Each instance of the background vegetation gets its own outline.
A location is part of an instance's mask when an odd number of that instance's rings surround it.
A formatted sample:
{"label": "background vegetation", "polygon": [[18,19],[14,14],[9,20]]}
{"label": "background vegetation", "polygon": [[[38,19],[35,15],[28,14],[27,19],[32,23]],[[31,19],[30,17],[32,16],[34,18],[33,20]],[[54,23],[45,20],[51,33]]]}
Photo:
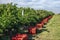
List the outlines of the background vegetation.
{"label": "background vegetation", "polygon": [[[50,11],[42,10],[35,10],[32,8],[21,8],[23,7],[18,8],[15,4],[13,5],[12,6],[12,2],[11,4],[0,4],[0,33],[4,34],[7,33],[5,34],[13,32],[13,34],[18,33],[19,33],[21,29],[20,28],[28,27],[33,26],[37,23],[41,21],[43,19],[51,15],[51,16],[55,14],[54,13]],[[24,10],[24,15],[22,17],[22,10]]]}

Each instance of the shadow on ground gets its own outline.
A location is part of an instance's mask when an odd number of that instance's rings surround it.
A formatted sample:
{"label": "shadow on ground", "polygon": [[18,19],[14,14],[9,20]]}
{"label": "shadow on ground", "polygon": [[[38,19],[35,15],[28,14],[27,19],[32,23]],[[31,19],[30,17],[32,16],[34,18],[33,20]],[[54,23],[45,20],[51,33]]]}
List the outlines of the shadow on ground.
{"label": "shadow on ground", "polygon": [[[40,30],[37,29],[36,33],[37,32],[36,34],[36,35],[33,36],[34,35],[29,34],[28,37],[29,35],[29,39],[27,40],[35,40],[34,37],[39,34],[45,31],[47,32],[51,32],[47,29],[45,28],[47,27],[44,27]],[[39,37],[37,37],[37,38],[38,38]]]}

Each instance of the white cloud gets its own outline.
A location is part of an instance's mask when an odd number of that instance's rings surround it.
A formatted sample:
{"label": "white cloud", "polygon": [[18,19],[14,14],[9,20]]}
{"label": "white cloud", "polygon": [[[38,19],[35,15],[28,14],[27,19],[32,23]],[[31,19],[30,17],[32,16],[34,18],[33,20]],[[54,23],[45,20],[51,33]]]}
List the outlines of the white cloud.
{"label": "white cloud", "polygon": [[8,3],[11,3],[13,1],[9,0],[0,0],[0,4],[6,3],[4,4]]}
{"label": "white cloud", "polygon": [[[55,12],[59,12],[60,10],[60,0],[0,0],[0,3],[8,3],[12,2],[18,4],[18,6],[31,7],[31,8],[40,9],[44,9],[51,10]],[[55,10],[54,11],[54,9],[55,9]],[[59,11],[56,11],[57,10]]]}

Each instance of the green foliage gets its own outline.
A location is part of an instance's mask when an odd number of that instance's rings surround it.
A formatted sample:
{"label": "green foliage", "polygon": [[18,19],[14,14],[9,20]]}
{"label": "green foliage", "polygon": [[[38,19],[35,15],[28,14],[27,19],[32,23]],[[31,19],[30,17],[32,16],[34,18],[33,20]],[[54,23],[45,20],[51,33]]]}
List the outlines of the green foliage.
{"label": "green foliage", "polygon": [[[14,28],[18,29],[20,27],[29,26],[27,27],[32,26],[33,26],[44,18],[49,16],[50,14],[51,16],[54,15],[54,14],[55,13],[44,10],[35,10],[31,8],[21,8],[23,7],[18,8],[16,5],[12,5],[12,3],[10,4],[1,4],[0,7],[0,33],[3,33],[3,29],[4,30],[7,28]],[[24,10],[24,15],[22,17],[22,10]]]}

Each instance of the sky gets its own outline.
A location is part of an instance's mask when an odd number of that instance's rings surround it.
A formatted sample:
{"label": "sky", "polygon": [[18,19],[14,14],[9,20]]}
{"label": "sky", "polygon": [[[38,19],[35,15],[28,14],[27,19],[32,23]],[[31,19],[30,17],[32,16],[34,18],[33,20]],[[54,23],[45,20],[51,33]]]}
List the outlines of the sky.
{"label": "sky", "polygon": [[5,4],[13,2],[11,3],[16,4],[17,4],[18,7],[30,7],[36,9],[43,9],[52,11],[56,13],[60,13],[60,0],[0,0],[0,4]]}

